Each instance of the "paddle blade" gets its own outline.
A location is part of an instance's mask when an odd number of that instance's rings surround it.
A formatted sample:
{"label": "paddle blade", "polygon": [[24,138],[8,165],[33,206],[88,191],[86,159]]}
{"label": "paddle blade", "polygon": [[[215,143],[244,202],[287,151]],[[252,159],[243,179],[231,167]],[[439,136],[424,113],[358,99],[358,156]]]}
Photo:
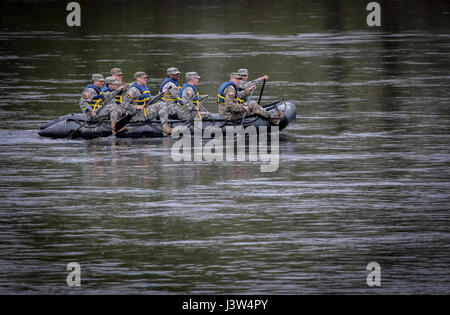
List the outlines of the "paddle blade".
{"label": "paddle blade", "polygon": [[115,131],[121,130],[121,129],[129,123],[134,116],[133,114],[129,114],[125,116],[118,121],[115,126]]}

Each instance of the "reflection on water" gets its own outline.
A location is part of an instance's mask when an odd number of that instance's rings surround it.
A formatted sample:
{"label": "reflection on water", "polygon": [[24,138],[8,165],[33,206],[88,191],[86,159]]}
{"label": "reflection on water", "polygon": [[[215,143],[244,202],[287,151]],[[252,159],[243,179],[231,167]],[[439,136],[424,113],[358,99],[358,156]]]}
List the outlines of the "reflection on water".
{"label": "reflection on water", "polygon": [[[449,291],[449,149],[449,46],[448,19],[442,19],[449,6],[438,1],[399,16],[403,5],[394,1],[387,5],[382,29],[369,29],[359,20],[360,7],[321,1],[275,3],[262,1],[260,7],[244,7],[237,11],[229,5],[213,2],[183,9],[203,12],[191,25],[180,9],[169,2],[159,3],[178,19],[178,25],[164,24],[158,14],[143,14],[132,3],[115,25],[108,24],[118,13],[87,19],[85,27],[75,31],[62,25],[53,3],[31,4],[15,19],[13,2],[1,13],[0,52],[0,175],[0,293],[290,293],[445,293]],[[274,173],[260,173],[260,162],[174,162],[170,155],[173,139],[116,139],[112,137],[87,141],[53,140],[37,136],[38,125],[60,115],[77,111],[80,92],[91,72],[106,72],[120,65],[128,82],[137,69],[150,73],[149,89],[155,93],[167,67],[178,66],[182,72],[197,71],[202,76],[199,91],[213,96],[229,72],[246,66],[252,78],[267,73],[270,77],[262,98],[264,105],[283,97],[297,105],[298,119],[280,134],[280,168]],[[82,288],[75,289],[66,287],[66,264],[74,260],[82,264]],[[366,286],[367,263],[377,261],[382,267],[382,287],[377,289]],[[244,27],[222,22],[232,12],[242,17],[251,12],[255,17]],[[145,29],[127,16],[131,11],[143,18]],[[39,22],[31,17],[31,10],[41,10]],[[207,109],[218,111],[212,100]],[[27,16],[31,22],[19,24]],[[153,8],[158,1],[145,4]]]}

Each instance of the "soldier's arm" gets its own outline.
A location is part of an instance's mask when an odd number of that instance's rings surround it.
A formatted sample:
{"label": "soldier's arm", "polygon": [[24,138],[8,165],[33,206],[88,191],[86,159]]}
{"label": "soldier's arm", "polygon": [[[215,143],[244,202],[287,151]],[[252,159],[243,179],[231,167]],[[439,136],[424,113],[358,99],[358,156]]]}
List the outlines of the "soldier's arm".
{"label": "soldier's arm", "polygon": [[108,91],[103,93],[104,95],[104,103],[107,104],[113,99],[114,99],[114,97],[120,92],[117,90],[113,91]]}
{"label": "soldier's arm", "polygon": [[192,101],[195,95],[194,96],[194,92],[191,87],[190,89],[189,87],[184,89],[182,96],[182,100],[184,107],[188,108],[189,109],[195,110],[196,108]]}
{"label": "soldier's arm", "polygon": [[241,80],[238,86],[239,91],[240,90],[244,90],[245,88],[245,86],[247,82]]}
{"label": "soldier's arm", "polygon": [[[258,78],[254,80],[248,81],[244,84],[243,84],[242,88],[245,89],[247,89],[253,85],[256,85],[262,83],[264,81],[263,77],[259,77],[261,78]],[[241,86],[242,85],[238,86],[241,87]]]}
{"label": "soldier's arm", "polygon": [[121,105],[123,109],[124,110],[130,113],[134,113],[136,110],[135,106],[132,105],[133,100],[139,97],[139,93],[136,93],[136,89],[132,88],[128,90],[123,97],[123,101]]}
{"label": "soldier's arm", "polygon": [[247,88],[239,92],[238,91],[238,96],[241,98],[246,98],[251,94],[252,90],[250,89],[251,87],[251,86]]}
{"label": "soldier's arm", "polygon": [[180,91],[176,88],[173,88],[169,90],[170,95],[174,98],[177,99],[178,97],[178,91]]}
{"label": "soldier's arm", "polygon": [[87,101],[86,101],[84,97],[84,92],[82,96],[80,99],[79,105],[83,113],[88,113],[92,111],[91,107]]}
{"label": "soldier's arm", "polygon": [[234,103],[235,92],[234,88],[230,87],[229,87],[224,90],[225,102],[225,106],[228,111],[237,112],[241,112],[245,110],[242,106],[236,103]]}
{"label": "soldier's arm", "polygon": [[92,108],[90,104],[89,103],[95,95],[97,93],[92,89],[88,89],[84,91],[80,99],[79,105],[83,113],[88,113],[92,112]]}
{"label": "soldier's arm", "polygon": [[177,99],[178,97],[178,86],[177,86],[171,82],[169,84],[164,87],[167,88],[171,87],[171,89],[169,89],[169,93],[173,98]]}

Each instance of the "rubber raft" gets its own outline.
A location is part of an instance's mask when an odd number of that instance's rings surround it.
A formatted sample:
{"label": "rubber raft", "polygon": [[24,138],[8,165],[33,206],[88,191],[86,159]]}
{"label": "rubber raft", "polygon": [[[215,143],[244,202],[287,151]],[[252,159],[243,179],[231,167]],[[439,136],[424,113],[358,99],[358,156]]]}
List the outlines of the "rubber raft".
{"label": "rubber raft", "polygon": [[[55,138],[66,138],[71,135],[71,139],[80,138],[89,139],[101,137],[107,137],[112,135],[112,131],[110,121],[105,120],[96,122],[87,122],[83,114],[68,114],[42,125],[38,133],[41,136]],[[256,115],[250,115],[241,120],[232,121],[221,118],[219,114],[213,114],[212,119],[202,119],[202,129],[204,130],[210,126],[221,128],[224,135],[228,126],[232,126],[236,127],[241,126],[245,128],[249,126],[254,126],[257,128],[264,126],[270,130],[271,125],[268,120]],[[163,137],[160,121],[155,119],[142,122],[130,122],[127,126],[126,130],[116,134],[116,137],[125,138]],[[285,129],[296,117],[296,109],[295,105],[283,99],[263,107],[271,114],[275,114],[279,109],[283,113],[280,119],[279,130]],[[194,131],[194,122],[190,122],[174,119],[169,119],[168,125],[173,128],[184,125],[188,127],[192,134]]]}

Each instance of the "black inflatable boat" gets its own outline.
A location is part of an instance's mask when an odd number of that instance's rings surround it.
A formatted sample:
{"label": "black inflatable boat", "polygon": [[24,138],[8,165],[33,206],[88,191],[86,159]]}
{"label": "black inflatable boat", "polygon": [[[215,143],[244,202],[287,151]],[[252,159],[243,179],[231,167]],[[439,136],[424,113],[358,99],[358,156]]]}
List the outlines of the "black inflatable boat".
{"label": "black inflatable boat", "polygon": [[[86,118],[81,114],[69,114],[60,117],[45,124],[40,127],[39,135],[54,138],[66,138],[71,134],[71,138],[81,138],[90,139],[100,137],[106,137],[112,135],[111,125],[109,121],[90,122],[86,123]],[[142,122],[129,123],[126,130],[116,134],[116,137],[127,138],[156,137],[163,137],[160,121],[156,119]],[[256,115],[252,115],[246,116],[243,122],[241,120],[231,121],[222,119],[219,114],[213,114],[213,118],[208,120],[204,119],[202,123],[203,130],[209,126],[220,127],[225,135],[226,133],[226,127],[229,126],[243,126],[241,127],[255,126],[257,129],[262,126],[270,127],[271,125],[268,120]],[[281,100],[263,107],[271,114],[275,113],[280,109],[283,113],[280,120],[279,129],[281,130],[287,127],[291,121],[295,120],[296,116],[296,109],[295,105],[284,100]],[[169,125],[173,128],[184,125],[191,129],[192,133],[194,128],[194,123],[173,119],[169,119]]]}

